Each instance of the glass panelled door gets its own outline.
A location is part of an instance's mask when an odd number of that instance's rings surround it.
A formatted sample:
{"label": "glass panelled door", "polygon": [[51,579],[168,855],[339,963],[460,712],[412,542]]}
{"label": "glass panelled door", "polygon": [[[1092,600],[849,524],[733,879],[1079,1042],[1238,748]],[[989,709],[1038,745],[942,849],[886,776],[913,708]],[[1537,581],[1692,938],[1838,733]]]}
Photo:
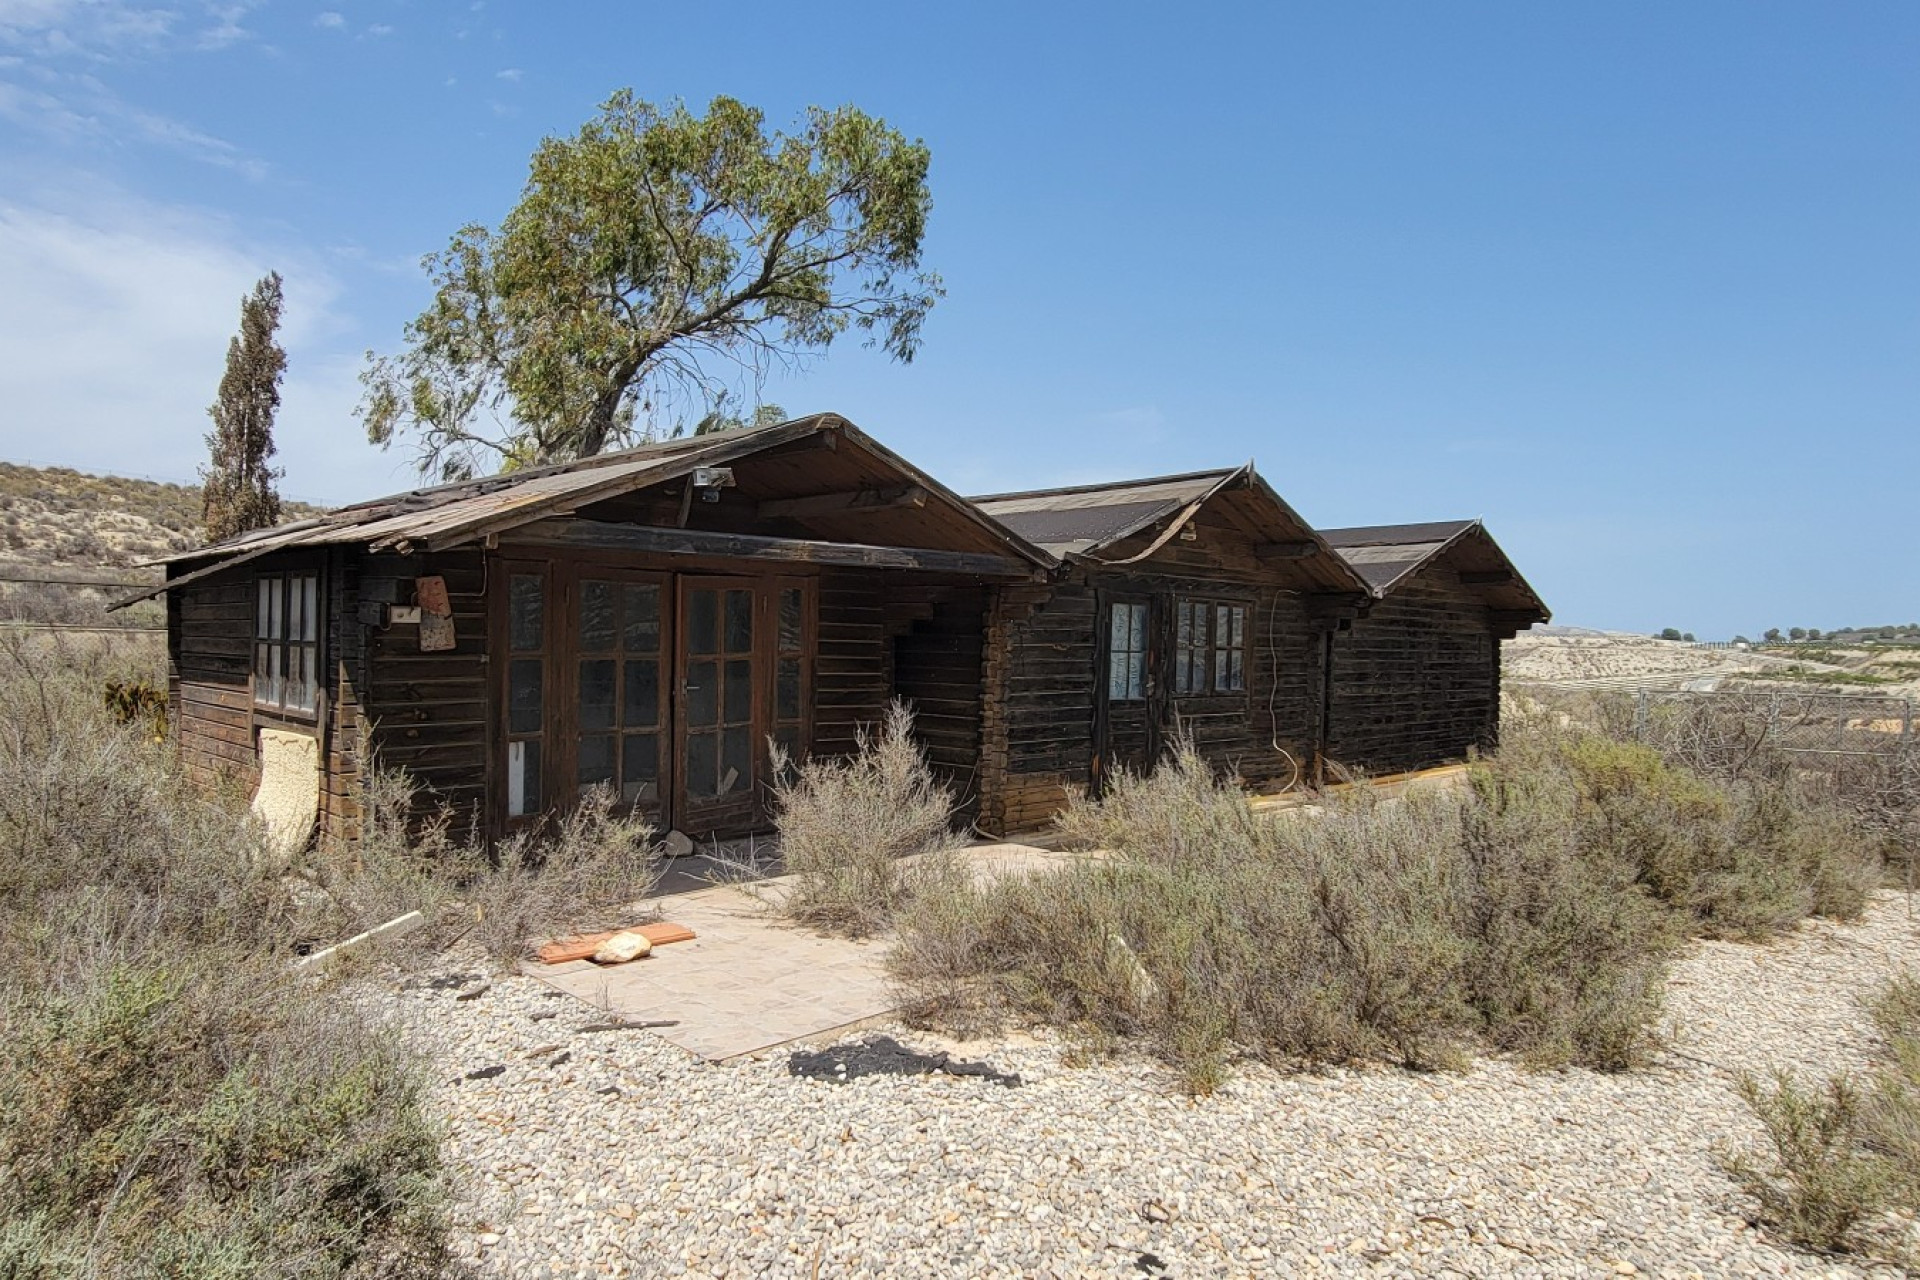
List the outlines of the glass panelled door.
{"label": "glass panelled door", "polygon": [[666,608],[664,579],[624,574],[619,577],[581,577],[575,592],[576,783],[581,793],[598,786],[612,786],[621,803],[658,814],[665,791],[662,744],[667,725],[667,704],[663,670]]}
{"label": "glass panelled door", "polygon": [[751,814],[758,788],[756,736],[759,679],[757,671],[757,592],[753,580],[682,576],[679,593],[679,671],[682,748],[678,812],[681,826],[693,835]]}

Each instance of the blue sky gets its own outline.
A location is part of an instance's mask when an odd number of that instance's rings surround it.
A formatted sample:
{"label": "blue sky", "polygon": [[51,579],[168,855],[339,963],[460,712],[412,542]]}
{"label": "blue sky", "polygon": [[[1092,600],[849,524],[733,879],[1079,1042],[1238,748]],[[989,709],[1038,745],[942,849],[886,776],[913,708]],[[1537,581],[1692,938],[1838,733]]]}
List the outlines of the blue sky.
{"label": "blue sky", "polygon": [[516,198],[538,139],[577,128],[617,86],[656,100],[734,94],[790,125],[809,104],[853,103],[930,144],[935,210],[925,256],[949,285],[911,367],[850,344],[764,394],[792,411],[841,411],[958,489],[986,491],[1256,462],[1292,504],[1320,525],[1483,516],[1564,623],[1721,636],[1783,626],[1915,620],[1920,601],[1920,7],[1909,3],[1420,4],[991,6],[408,3],[226,4],[0,0],[0,457],[190,479],[241,294],[269,267],[287,276],[290,372],[279,431],[287,494],[338,502],[409,485],[407,456],[371,449],[352,416],[361,352],[391,349],[429,294],[417,261],[466,221],[497,221]]}

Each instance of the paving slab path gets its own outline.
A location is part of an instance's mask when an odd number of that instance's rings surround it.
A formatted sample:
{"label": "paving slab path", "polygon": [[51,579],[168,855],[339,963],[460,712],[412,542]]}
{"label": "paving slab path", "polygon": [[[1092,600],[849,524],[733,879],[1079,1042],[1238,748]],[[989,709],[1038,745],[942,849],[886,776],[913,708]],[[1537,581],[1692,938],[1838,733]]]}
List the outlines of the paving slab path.
{"label": "paving slab path", "polygon": [[[644,960],[604,967],[584,959],[552,966],[529,961],[522,972],[604,1011],[609,1021],[645,1022],[662,1038],[706,1060],[726,1061],[800,1041],[828,1037],[893,1015],[897,1006],[884,971],[885,939],[855,940],[830,937],[783,922],[772,909],[791,877],[779,876],[744,884],[724,884],[664,895],[644,905],[669,921],[693,929],[696,939],[660,947]],[[1025,844],[998,842],[959,850],[978,875],[992,876],[1045,868],[1076,856]]]}

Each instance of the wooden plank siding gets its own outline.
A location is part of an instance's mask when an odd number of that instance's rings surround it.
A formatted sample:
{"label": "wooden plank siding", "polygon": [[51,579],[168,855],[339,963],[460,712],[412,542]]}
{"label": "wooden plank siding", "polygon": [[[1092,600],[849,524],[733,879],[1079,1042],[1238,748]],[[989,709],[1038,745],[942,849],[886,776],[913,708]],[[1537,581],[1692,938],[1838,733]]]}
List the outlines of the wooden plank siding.
{"label": "wooden plank siding", "polygon": [[969,823],[977,817],[983,700],[982,671],[989,590],[981,586],[955,586],[934,582],[894,582],[887,589],[888,630],[892,632],[893,693],[912,705],[915,715],[915,737],[926,752],[932,771],[960,800],[960,817]]}
{"label": "wooden plank siding", "polygon": [[[332,768],[341,772],[343,789],[363,765],[351,741],[364,724],[380,767],[405,770],[424,789],[420,804],[453,806],[457,830],[485,826],[490,751],[489,717],[492,689],[489,679],[486,579],[482,553],[474,548],[425,554],[361,556],[355,580],[363,594],[383,594],[411,603],[412,580],[429,575],[445,578],[457,641],[452,651],[421,652],[418,624],[402,623],[382,628],[361,627],[356,614],[339,625],[362,633],[361,670],[343,673],[355,694],[354,734],[336,736]],[[367,586],[384,579],[401,579],[398,591],[367,591]]]}
{"label": "wooden plank siding", "polygon": [[1494,745],[1498,730],[1498,641],[1484,601],[1446,568],[1438,567],[1398,586],[1334,639],[1329,759],[1377,774],[1421,768],[1465,757],[1470,750]]}
{"label": "wooden plank siding", "polygon": [[211,786],[229,780],[252,790],[260,775],[254,743],[251,677],[254,592],[251,575],[242,572],[203,579],[177,590],[169,622],[170,696],[182,762],[190,777],[200,784]]}

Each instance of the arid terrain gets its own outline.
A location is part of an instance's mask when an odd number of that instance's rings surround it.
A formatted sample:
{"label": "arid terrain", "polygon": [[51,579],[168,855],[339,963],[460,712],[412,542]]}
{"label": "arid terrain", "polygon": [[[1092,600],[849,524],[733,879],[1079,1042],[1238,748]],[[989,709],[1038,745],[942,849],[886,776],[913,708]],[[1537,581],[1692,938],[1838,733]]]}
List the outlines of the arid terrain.
{"label": "arid terrain", "polygon": [[1736,648],[1711,647],[1620,632],[1592,632],[1571,628],[1549,628],[1520,635],[1503,646],[1503,678],[1509,686],[1540,684],[1585,688],[1726,689],[1747,686],[1792,686],[1823,691],[1870,693],[1896,697],[1920,697],[1920,647],[1897,645],[1837,646],[1816,642]]}

